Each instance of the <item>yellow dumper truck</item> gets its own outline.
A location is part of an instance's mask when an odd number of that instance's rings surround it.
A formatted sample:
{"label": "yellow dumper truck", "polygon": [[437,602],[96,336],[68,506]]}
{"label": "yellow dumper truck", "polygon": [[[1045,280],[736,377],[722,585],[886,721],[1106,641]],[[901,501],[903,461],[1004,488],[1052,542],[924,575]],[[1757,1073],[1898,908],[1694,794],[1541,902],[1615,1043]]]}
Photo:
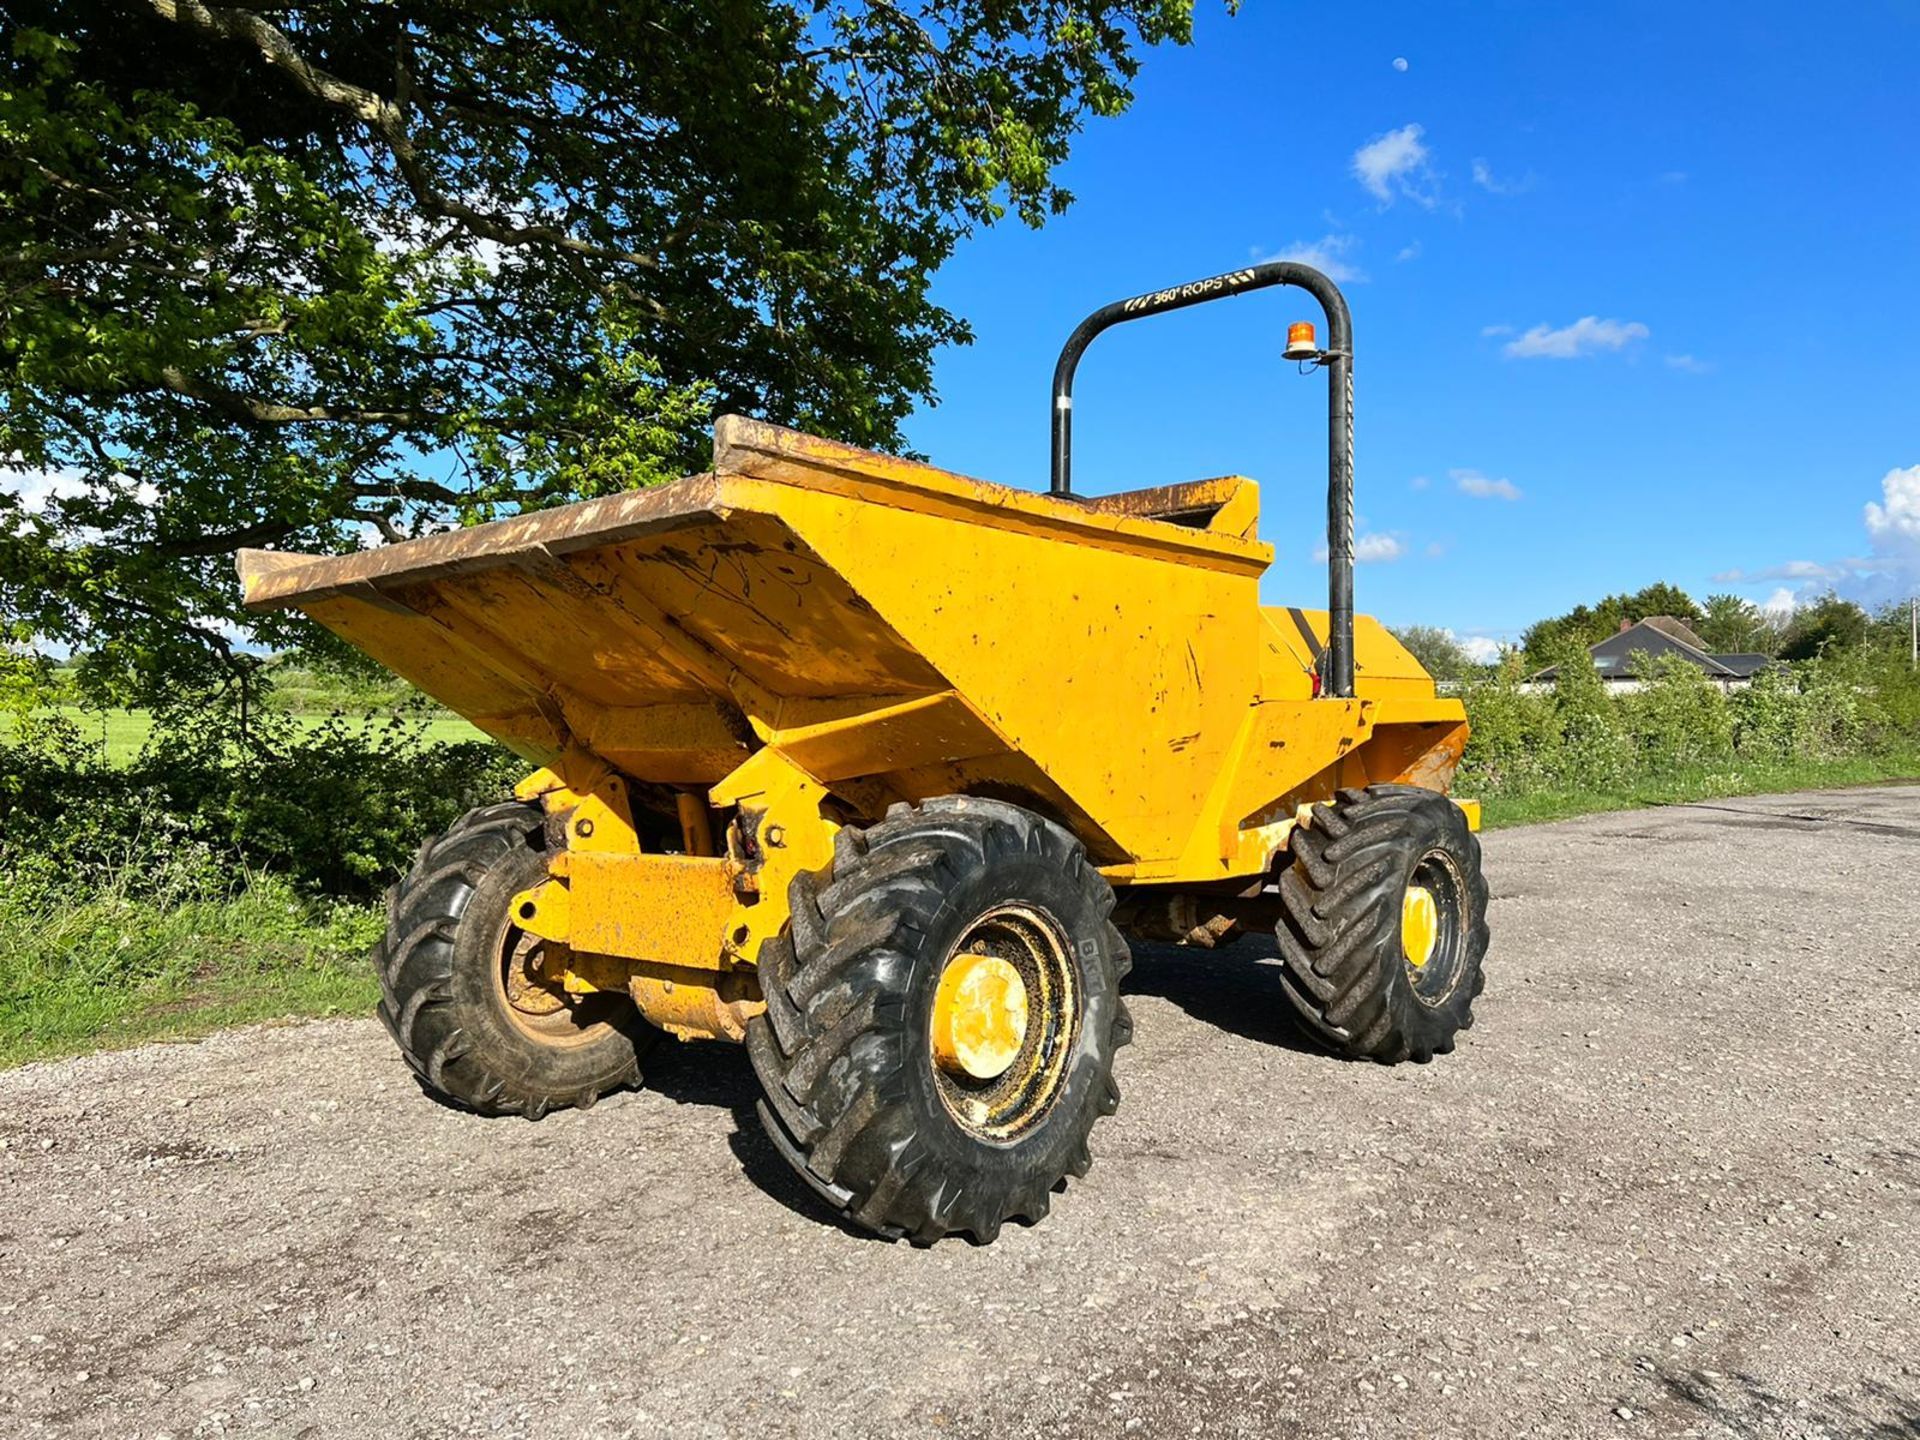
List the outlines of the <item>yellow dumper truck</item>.
{"label": "yellow dumper truck", "polygon": [[[732,416],[716,424],[712,470],[672,483],[335,558],[245,551],[239,565],[251,607],[299,609],[494,736],[535,767],[514,793],[427,843],[389,899],[389,930],[377,950],[382,1019],[425,1086],[476,1111],[537,1116],[638,1083],[646,1044],[662,1035],[744,1042],[765,1092],[759,1115],[774,1146],[830,1204],[882,1235],[925,1243],[955,1231],[989,1242],[1006,1220],[1039,1221],[1065,1179],[1088,1170],[1090,1131],[1118,1103],[1113,1057],[1132,1032],[1120,991],[1132,938],[1212,948],[1254,929],[1277,936],[1285,993],[1308,1030],[1348,1057],[1429,1060],[1469,1024],[1488,938],[1474,807],[1446,798],[1468,734],[1464,711],[1380,625],[1352,612],[1352,329],[1338,289],[1309,267],[1279,262],[1105,306],[1074,332],[1055,375],[1051,493],[1027,493]],[[1323,304],[1329,347],[1296,324],[1285,354],[1329,375],[1329,607],[1323,611],[1262,606],[1257,487],[1236,476],[1084,498],[1071,489],[1072,376],[1081,350],[1107,325],[1275,283],[1303,287]]]}

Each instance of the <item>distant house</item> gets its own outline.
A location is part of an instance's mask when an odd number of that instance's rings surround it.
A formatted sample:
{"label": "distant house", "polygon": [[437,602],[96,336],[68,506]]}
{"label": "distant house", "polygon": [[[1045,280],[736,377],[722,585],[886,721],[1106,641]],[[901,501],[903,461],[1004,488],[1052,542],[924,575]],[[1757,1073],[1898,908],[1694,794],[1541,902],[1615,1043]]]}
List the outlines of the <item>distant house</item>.
{"label": "distant house", "polygon": [[[1636,688],[1640,682],[1641,665],[1672,655],[1699,668],[1725,689],[1743,688],[1758,671],[1773,663],[1772,657],[1754,653],[1710,653],[1701,638],[1682,622],[1670,616],[1652,616],[1635,623],[1623,622],[1618,632],[1588,649],[1596,670],[1609,687]],[[1559,667],[1549,666],[1531,677],[1534,682],[1551,683]]]}

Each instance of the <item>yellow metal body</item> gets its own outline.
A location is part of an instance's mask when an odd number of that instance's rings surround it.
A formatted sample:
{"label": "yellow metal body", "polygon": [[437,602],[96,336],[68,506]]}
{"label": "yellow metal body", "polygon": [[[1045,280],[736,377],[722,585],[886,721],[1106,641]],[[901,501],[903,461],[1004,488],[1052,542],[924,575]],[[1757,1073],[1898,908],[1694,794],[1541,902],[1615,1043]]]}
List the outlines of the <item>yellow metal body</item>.
{"label": "yellow metal body", "polygon": [[967,792],[1009,799],[1066,824],[1116,886],[1179,886],[1264,876],[1303,807],[1346,786],[1395,781],[1446,791],[1468,735],[1464,711],[1376,621],[1356,621],[1356,696],[1316,699],[1313,662],[1328,633],[1325,613],[1261,606],[1257,588],[1273,554],[1256,536],[1258,488],[1237,476],[1083,501],[1014,490],[729,416],[717,425],[714,471],[667,485],[339,558],[243,551],[240,568],[252,607],[298,607],[541,767],[520,789],[566,826],[549,880],[517,900],[524,927],[577,953],[622,958],[646,1013],[684,1035],[735,1036],[754,1009],[753,969],[763,945],[786,930],[791,878],[829,863],[839,826],[878,820],[892,803]]}

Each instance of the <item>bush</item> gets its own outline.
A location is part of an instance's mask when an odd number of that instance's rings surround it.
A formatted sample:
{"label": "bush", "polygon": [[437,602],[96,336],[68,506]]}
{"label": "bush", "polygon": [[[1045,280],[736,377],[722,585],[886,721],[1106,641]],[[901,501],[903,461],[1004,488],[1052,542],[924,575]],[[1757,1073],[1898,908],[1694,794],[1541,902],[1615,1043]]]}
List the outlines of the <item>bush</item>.
{"label": "bush", "polygon": [[21,851],[10,830],[0,853],[0,1065],[87,1046],[113,1031],[134,1040],[152,1034],[200,1030],[279,1014],[364,1013],[372,1001],[373,978],[364,958],[384,922],[378,906],[309,898],[284,879],[238,866],[201,843],[177,841],[177,818],[154,814],[125,838],[116,854],[101,853],[89,874],[77,879],[48,854]]}
{"label": "bush", "polygon": [[1475,794],[1513,793],[1552,788],[1591,790],[1616,786],[1636,770],[1635,740],[1627,718],[1615,697],[1609,695],[1583,650],[1563,659],[1550,690],[1524,689],[1512,669],[1489,681],[1468,686],[1464,694],[1472,730],[1458,783]]}
{"label": "bush", "polygon": [[363,714],[381,711],[411,710],[426,716],[450,714],[390,672],[307,662],[300,657],[277,657],[264,668],[264,678],[269,682],[261,703],[271,710],[292,714],[316,714],[338,709]]}
{"label": "bush", "polygon": [[1873,756],[1910,756],[1920,749],[1920,679],[1902,656],[1887,650],[1860,650],[1762,670],[1748,687],[1727,694],[1693,666],[1672,658],[1648,666],[1637,692],[1610,693],[1582,652],[1575,663],[1561,663],[1551,689],[1522,688],[1513,672],[1466,687],[1464,694],[1472,731],[1456,783],[1464,793],[1497,796],[1560,791],[1629,794],[1679,771],[1731,770],[1737,760],[1770,763],[1821,762]]}
{"label": "bush", "polygon": [[[281,876],[309,894],[370,897],[401,871],[421,841],[447,827],[463,810],[503,794],[525,767],[489,743],[428,743],[423,722],[403,720],[356,724],[336,716],[311,729],[254,717],[252,734],[239,739],[218,720],[164,717],[132,766],[113,769],[68,721],[42,716],[19,725],[15,743],[0,747],[0,874],[61,874],[75,893],[113,879],[131,894],[141,893],[140,866],[148,856],[178,853],[184,866],[200,855],[217,872],[235,863]],[[176,884],[179,867],[169,865],[163,872]]]}
{"label": "bush", "polygon": [[1761,672],[1747,688],[1734,694],[1730,702],[1736,748],[1742,756],[1767,759],[1830,759],[1866,751],[1913,746],[1917,738],[1912,731],[1876,734],[1870,720],[1879,693],[1867,685],[1859,659],[1852,657],[1838,657],[1780,666]]}
{"label": "bush", "polygon": [[1499,793],[1535,788],[1550,783],[1559,746],[1559,729],[1550,697],[1522,691],[1512,673],[1504,673],[1496,678],[1468,685],[1463,694],[1472,729],[1461,767],[1461,785],[1474,794]]}
{"label": "bush", "polygon": [[1583,647],[1573,647],[1560,656],[1552,690],[1552,704],[1559,735],[1550,760],[1553,781],[1562,787],[1583,790],[1605,790],[1626,782],[1637,770],[1633,743],[1621,707],[1607,690]]}
{"label": "bush", "polygon": [[1729,698],[1729,709],[1735,747],[1743,757],[1765,759],[1789,758],[1798,752],[1806,707],[1796,679],[1787,666],[1769,667],[1755,675],[1749,685]]}
{"label": "bush", "polygon": [[1697,667],[1674,656],[1666,656],[1644,668],[1640,690],[1620,697],[1618,704],[1641,768],[1698,764],[1728,758],[1734,750],[1733,721],[1726,694]]}
{"label": "bush", "polygon": [[1876,654],[1868,663],[1869,675],[1868,689],[1861,699],[1860,715],[1867,743],[1877,748],[1910,747],[1920,743],[1920,672],[1905,653]]}

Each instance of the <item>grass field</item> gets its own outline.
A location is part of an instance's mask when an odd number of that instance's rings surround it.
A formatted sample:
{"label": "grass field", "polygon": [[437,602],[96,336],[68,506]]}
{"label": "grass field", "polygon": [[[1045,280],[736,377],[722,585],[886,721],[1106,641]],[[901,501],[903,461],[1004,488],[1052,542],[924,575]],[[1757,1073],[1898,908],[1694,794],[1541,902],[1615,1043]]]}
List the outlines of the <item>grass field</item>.
{"label": "grass field", "polygon": [[[144,710],[113,709],[104,711],[83,709],[76,706],[60,706],[55,712],[76,725],[84,735],[102,746],[107,764],[125,766],[137,756],[152,731],[152,716]],[[428,721],[426,735],[430,740],[449,742],[488,739],[483,733],[457,716],[439,712]],[[334,712],[330,710],[294,712],[295,723],[310,727],[318,724]],[[382,723],[387,716],[371,712],[365,717],[368,724]]]}
{"label": "grass field", "polygon": [[1490,829],[1545,822],[1574,816],[1745,795],[1920,780],[1919,750],[1904,754],[1821,760],[1799,759],[1773,762],[1729,761],[1713,766],[1685,767],[1650,776],[1635,784],[1606,791],[1552,789],[1486,797],[1483,803],[1483,824]]}

